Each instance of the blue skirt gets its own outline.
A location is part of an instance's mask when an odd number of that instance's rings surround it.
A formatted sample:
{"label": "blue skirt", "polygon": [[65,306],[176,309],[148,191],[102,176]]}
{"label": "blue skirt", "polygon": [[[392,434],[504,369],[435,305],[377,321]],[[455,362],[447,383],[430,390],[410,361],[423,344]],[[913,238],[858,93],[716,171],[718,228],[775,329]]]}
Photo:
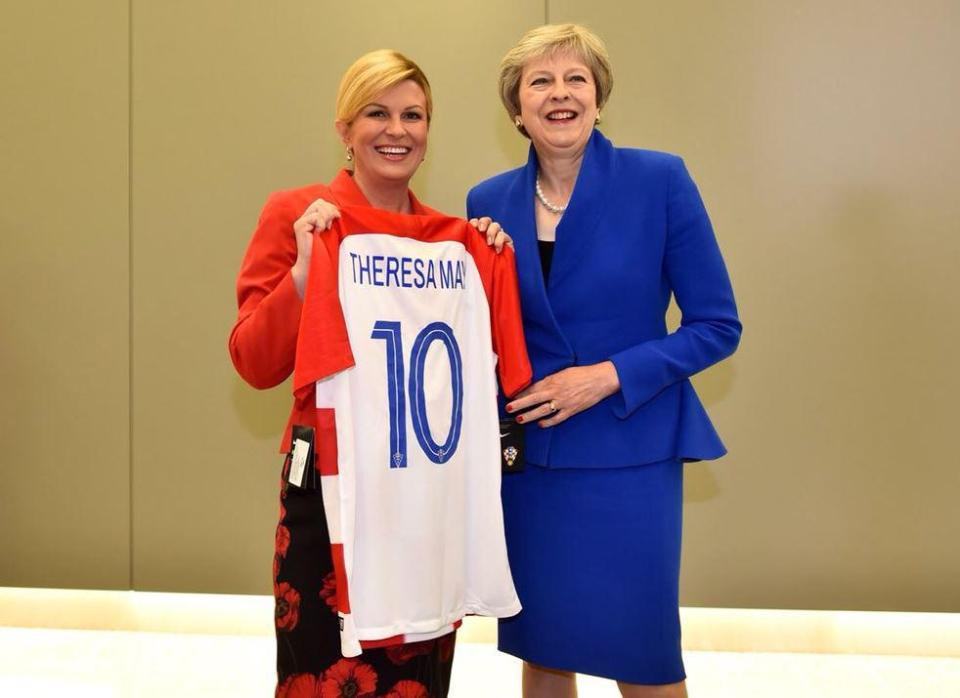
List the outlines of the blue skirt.
{"label": "blue skirt", "polygon": [[524,472],[503,475],[502,493],[510,567],[523,609],[517,616],[499,622],[499,649],[531,663],[558,670],[578,672],[638,684],[670,684],[686,678],[681,655],[678,601],[682,520],[683,464],[673,460],[644,466],[610,469],[547,469],[528,464]]}

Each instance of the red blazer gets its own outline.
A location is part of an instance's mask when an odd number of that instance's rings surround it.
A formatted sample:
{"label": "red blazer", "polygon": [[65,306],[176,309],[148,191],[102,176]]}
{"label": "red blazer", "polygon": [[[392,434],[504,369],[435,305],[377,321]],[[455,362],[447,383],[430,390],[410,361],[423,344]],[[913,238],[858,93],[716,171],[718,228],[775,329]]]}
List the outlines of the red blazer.
{"label": "red blazer", "polygon": [[[318,184],[274,193],[267,200],[241,266],[237,281],[238,317],[229,337],[229,351],[236,370],[246,382],[258,389],[266,389],[281,384],[293,371],[302,302],[291,277],[291,269],[297,258],[297,247],[292,225],[315,199],[322,198],[339,206],[370,206],[348,170],[343,169],[329,185]],[[289,451],[291,427],[294,423],[322,430],[333,426],[319,423],[313,388],[296,396],[280,448],[281,453]],[[413,214],[434,215],[440,213],[425,206],[409,192]]]}

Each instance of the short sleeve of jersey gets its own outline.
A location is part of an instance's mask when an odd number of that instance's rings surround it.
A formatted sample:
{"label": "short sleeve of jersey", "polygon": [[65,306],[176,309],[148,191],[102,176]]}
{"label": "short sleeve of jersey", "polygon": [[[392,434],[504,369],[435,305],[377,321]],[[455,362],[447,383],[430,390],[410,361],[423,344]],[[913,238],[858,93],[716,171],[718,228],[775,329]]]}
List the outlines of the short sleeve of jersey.
{"label": "short sleeve of jersey", "polygon": [[498,358],[497,371],[504,394],[509,398],[530,384],[533,375],[524,338],[516,268],[515,253],[506,245],[498,255],[492,247],[486,244],[485,238],[467,223],[467,248],[475,261],[483,281],[491,313],[491,334],[495,352]]}
{"label": "short sleeve of jersey", "polygon": [[307,390],[317,381],[350,367],[355,363],[338,294],[338,259],[340,242],[343,236],[342,224],[336,221],[327,232],[315,233],[297,344],[293,386],[295,394]]}

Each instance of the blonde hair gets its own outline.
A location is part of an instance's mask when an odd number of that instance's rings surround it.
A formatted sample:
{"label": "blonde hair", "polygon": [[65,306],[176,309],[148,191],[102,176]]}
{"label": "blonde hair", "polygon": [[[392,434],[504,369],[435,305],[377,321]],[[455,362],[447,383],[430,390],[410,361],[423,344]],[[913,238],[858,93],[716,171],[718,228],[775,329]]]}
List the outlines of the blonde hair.
{"label": "blonde hair", "polygon": [[411,80],[421,87],[426,97],[426,108],[428,124],[432,115],[432,97],[430,85],[424,73],[416,63],[397,51],[388,49],[381,49],[364,54],[353,63],[344,74],[337,92],[336,103],[336,120],[349,125],[359,114],[361,110],[383,92],[406,80]]}
{"label": "blonde hair", "polygon": [[[596,87],[596,101],[599,110],[605,106],[613,87],[613,73],[606,47],[600,38],[588,29],[580,25],[570,23],[555,25],[544,25],[530,30],[523,35],[519,41],[502,59],[499,69],[499,90],[501,100],[512,121],[520,114],[519,89],[523,68],[529,61],[560,52],[571,52],[582,60],[591,71]],[[517,127],[524,136],[528,135],[522,125]]]}

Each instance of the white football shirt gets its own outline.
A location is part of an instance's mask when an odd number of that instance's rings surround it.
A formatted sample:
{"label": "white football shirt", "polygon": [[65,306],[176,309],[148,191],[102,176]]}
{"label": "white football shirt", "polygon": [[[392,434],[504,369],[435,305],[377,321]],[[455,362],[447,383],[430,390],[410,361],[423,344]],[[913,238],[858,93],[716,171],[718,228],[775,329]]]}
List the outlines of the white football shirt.
{"label": "white football shirt", "polygon": [[524,343],[512,250],[497,255],[465,220],[436,216],[406,216],[365,208],[344,208],[332,229],[316,236],[297,349],[295,388],[300,390],[315,382],[318,410],[332,409],[336,428],[336,456],[318,464],[337,577],[337,598],[343,656],[357,656],[362,648],[423,640],[449,633],[467,614],[508,617],[521,610],[508,566],[500,500],[500,464],[496,374],[508,395],[529,384],[531,373]]}

